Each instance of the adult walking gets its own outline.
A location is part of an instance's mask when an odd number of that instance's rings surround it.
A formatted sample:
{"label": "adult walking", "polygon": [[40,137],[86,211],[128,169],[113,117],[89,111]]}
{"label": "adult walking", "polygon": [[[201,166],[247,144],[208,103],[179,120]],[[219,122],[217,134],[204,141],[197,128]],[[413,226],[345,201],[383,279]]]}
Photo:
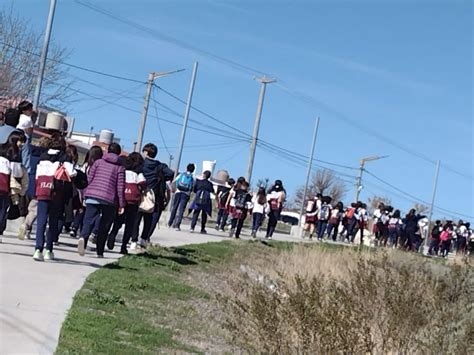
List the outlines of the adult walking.
{"label": "adult walking", "polygon": [[193,233],[197,224],[198,218],[201,213],[201,234],[207,234],[206,227],[207,219],[208,215],[211,216],[212,212],[212,207],[211,194],[214,194],[214,189],[213,185],[209,180],[211,176],[211,171],[204,171],[202,179],[197,179],[195,184],[194,191],[196,195],[193,205],[194,205],[194,209],[193,216],[191,224],[191,232]]}
{"label": "adult walking", "polygon": [[146,180],[148,189],[153,192],[155,201],[154,202],[155,205],[151,213],[139,212],[133,238],[133,241],[138,240],[140,222],[143,220],[143,229],[141,235],[141,246],[146,248],[150,243],[151,236],[153,233],[158,223],[162,213],[168,204],[167,191],[167,182],[172,180],[174,176],[174,172],[165,164],[157,160],[158,150],[157,146],[151,143],[149,143],[144,146],[142,151],[144,159],[143,174]]}
{"label": "adult walking", "polygon": [[125,170],[120,161],[121,148],[117,143],[112,143],[108,149],[108,153],[92,165],[88,174],[88,180],[89,184],[84,193],[85,198],[86,208],[81,236],[78,242],[78,252],[82,257],[85,253],[85,249],[88,239],[92,232],[94,227],[94,221],[101,215],[97,240],[97,257],[103,258],[104,251],[108,233],[114,220],[116,213],[123,214],[125,206]]}
{"label": "adult walking", "polygon": [[168,223],[168,226],[174,228],[178,231],[180,231],[180,227],[184,212],[189,201],[191,193],[193,192],[195,181],[193,174],[195,170],[195,165],[191,163],[187,166],[186,172],[180,173],[174,181],[176,187],[176,191],[173,198],[170,216]]}
{"label": "adult walking", "polygon": [[282,211],[284,202],[286,198],[286,192],[284,188],[281,180],[276,180],[274,184],[270,189],[267,198],[270,206],[269,219],[267,228],[266,239],[272,239],[275,230]]}

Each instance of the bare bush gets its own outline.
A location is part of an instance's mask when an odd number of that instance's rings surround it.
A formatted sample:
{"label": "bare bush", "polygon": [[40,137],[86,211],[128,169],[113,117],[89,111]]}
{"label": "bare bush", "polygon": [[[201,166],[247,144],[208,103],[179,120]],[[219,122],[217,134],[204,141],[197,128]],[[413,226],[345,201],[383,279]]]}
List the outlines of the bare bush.
{"label": "bare bush", "polygon": [[[345,183],[335,175],[333,171],[327,169],[323,169],[317,171],[312,177],[309,184],[308,189],[308,193],[307,197],[311,198],[315,197],[318,193],[325,195],[331,196],[334,204],[342,200],[347,192],[347,187]],[[297,206],[301,206],[304,192],[304,186],[297,189],[293,203]]]}
{"label": "bare bush", "polygon": [[[43,35],[32,30],[27,20],[14,13],[12,9],[0,8],[0,97],[20,99],[32,98],[34,92],[39,65],[39,54],[41,50]],[[53,43],[50,48],[46,65],[43,86],[43,94],[41,98],[41,104],[49,104],[60,108],[64,106],[71,94],[69,88],[73,82],[68,77],[68,69],[59,63],[67,59],[68,53],[66,49]]]}
{"label": "bare bush", "polygon": [[365,254],[353,251],[325,252],[315,248],[297,247],[293,251],[255,261],[243,268],[253,272],[235,273],[219,298],[227,314],[225,325],[234,336],[234,340],[246,351],[260,353],[419,353],[472,353],[473,317],[473,278],[472,269],[466,265],[450,267],[424,262],[417,257],[396,252]]}

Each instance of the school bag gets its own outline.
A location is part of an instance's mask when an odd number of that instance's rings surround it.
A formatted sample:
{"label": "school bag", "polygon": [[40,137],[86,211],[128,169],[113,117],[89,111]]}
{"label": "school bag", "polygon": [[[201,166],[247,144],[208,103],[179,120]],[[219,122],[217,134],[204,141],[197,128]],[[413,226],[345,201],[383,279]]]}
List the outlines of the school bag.
{"label": "school bag", "polygon": [[450,238],[450,233],[448,231],[444,230],[445,231],[441,232],[440,239],[443,241],[448,241]]}
{"label": "school bag", "polygon": [[143,195],[142,193],[141,201],[139,205],[139,211],[145,213],[152,213],[154,212],[156,200],[155,195],[153,189],[147,189],[145,193]]}
{"label": "school bag", "polygon": [[238,209],[245,209],[246,207],[247,197],[247,193],[237,191],[235,197],[234,196],[235,202],[235,207]]}
{"label": "school bag", "polygon": [[436,226],[435,226],[432,232],[432,238],[435,239],[439,239],[440,237],[441,231],[440,233],[440,228]]}
{"label": "school bag", "polygon": [[219,200],[219,204],[222,209],[227,203],[228,198],[230,193],[230,189],[228,189],[226,190],[220,194]]}
{"label": "school bag", "polygon": [[278,198],[272,198],[271,200],[270,198],[269,205],[270,203],[270,208],[273,212],[275,210],[279,210],[279,207],[280,209]]}
{"label": "school bag", "polygon": [[196,199],[195,201],[197,206],[207,206],[210,202],[210,192],[206,190],[199,190],[196,195]]}
{"label": "school bag", "polygon": [[355,208],[352,207],[348,209],[346,213],[346,217],[349,219],[352,219],[354,216],[355,212]]}
{"label": "school bag", "polygon": [[329,205],[325,204],[323,204],[320,209],[319,215],[319,219],[322,220],[328,220],[330,216],[330,209]]}
{"label": "school bag", "polygon": [[188,173],[181,173],[179,177],[176,182],[176,186],[179,191],[184,192],[189,192],[192,190],[193,182],[193,178],[192,174]]}

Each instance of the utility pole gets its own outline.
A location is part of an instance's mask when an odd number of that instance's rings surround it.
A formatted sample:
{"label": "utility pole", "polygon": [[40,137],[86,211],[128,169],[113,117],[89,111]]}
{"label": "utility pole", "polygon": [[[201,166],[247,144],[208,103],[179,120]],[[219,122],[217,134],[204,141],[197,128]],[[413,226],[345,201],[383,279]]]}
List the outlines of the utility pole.
{"label": "utility pole", "polygon": [[190,111],[192,104],[192,100],[196,77],[199,63],[196,61],[193,65],[193,69],[189,89],[186,106],[184,114],[183,123],[180,140],[178,147],[178,155],[176,161],[175,177],[178,174],[181,161],[184,144],[186,133],[189,117]]}
{"label": "utility pole", "polygon": [[305,186],[303,195],[303,199],[301,205],[300,215],[298,228],[299,232],[301,229],[302,219],[304,212],[305,203],[307,196],[307,194],[312,168],[313,159],[317,136],[319,127],[320,119],[318,116],[316,120],[313,136],[313,139],[311,147],[310,156],[308,163],[308,167]]}
{"label": "utility pole", "polygon": [[440,160],[438,160],[436,165],[436,169],[434,181],[432,196],[432,198],[429,215],[428,224],[428,235],[425,239],[425,245],[428,246],[429,234],[431,230],[431,225],[433,212],[434,206],[437,190],[438,179],[439,175],[440,165],[441,164]]}
{"label": "utility pole", "polygon": [[359,174],[356,180],[356,185],[355,198],[354,202],[358,202],[359,200],[360,193],[362,189],[362,177],[365,165],[366,162],[378,160],[388,157],[389,156],[369,156],[371,157],[361,158],[360,163]]}
{"label": "utility pole", "polygon": [[40,58],[39,69],[34,95],[33,104],[34,108],[37,110],[39,105],[42,85],[44,74],[47,57],[49,46],[51,34],[55,11],[56,5],[56,0],[50,0],[49,12],[46,26],[43,46]]}
{"label": "utility pole", "polygon": [[156,74],[153,72],[149,74],[147,82],[147,86],[145,95],[144,100],[144,104],[142,113],[140,129],[139,128],[137,143],[135,146],[135,152],[140,152],[141,148],[142,148],[144,132],[145,129],[148,110],[151,93],[155,77]]}
{"label": "utility pole", "polygon": [[156,72],[151,72],[148,77],[146,91],[144,99],[144,105],[142,113],[141,122],[138,134],[138,138],[134,150],[136,152],[140,152],[142,148],[144,132],[145,130],[148,110],[151,93],[154,83],[154,81],[158,78],[166,76],[183,71],[185,70],[183,69],[176,70],[167,72],[162,72],[154,73]]}
{"label": "utility pole", "polygon": [[274,79],[268,78],[265,76],[258,78],[254,78],[261,83],[261,85],[258,103],[255,121],[250,151],[248,166],[247,173],[247,182],[250,184],[252,176],[253,168],[257,143],[260,124],[264,101],[266,88],[266,85],[277,81]]}

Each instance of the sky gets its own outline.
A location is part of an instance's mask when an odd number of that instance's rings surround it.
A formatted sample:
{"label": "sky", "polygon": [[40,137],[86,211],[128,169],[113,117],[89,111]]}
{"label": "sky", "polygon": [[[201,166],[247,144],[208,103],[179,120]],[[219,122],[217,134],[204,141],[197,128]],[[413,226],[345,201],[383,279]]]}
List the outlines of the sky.
{"label": "sky", "polygon": [[[278,81],[267,85],[259,138],[276,146],[309,156],[315,117],[321,117],[314,158],[347,167],[317,164],[334,169],[347,186],[346,203],[354,197],[356,169],[361,158],[376,155],[388,157],[367,163],[364,174],[361,201],[376,195],[390,197],[393,205],[405,211],[414,205],[414,198],[429,202],[432,196],[436,160],[441,161],[436,203],[435,217],[461,217],[474,222],[473,105],[473,1],[388,1],[261,1],[203,0],[199,1],[97,0],[92,2],[111,13],[134,23],[137,27],[93,11],[73,0],[58,0],[51,41],[71,50],[68,63],[145,82],[149,73],[181,69],[187,70],[157,80],[156,84],[181,99],[187,98],[193,62],[199,63],[192,105],[226,123],[226,127],[195,111],[190,114],[192,127],[213,132],[219,127],[221,136],[188,128],[182,163],[217,160],[217,169],[226,169],[234,176],[246,175],[250,145],[237,130],[252,134],[260,86],[254,77],[265,73]],[[108,104],[76,92],[76,101],[68,107],[67,113],[76,118],[76,129],[82,131],[112,129],[129,151],[137,138],[145,85],[70,69],[74,89],[113,103]],[[144,141],[156,143],[160,148],[159,159],[168,163],[170,154],[176,157],[184,105],[155,87],[149,111]],[[256,153],[253,182],[260,178],[282,179],[290,195],[306,181],[306,163],[290,158],[276,149],[260,146]],[[43,32],[48,12],[48,0],[3,0],[2,3],[20,13],[34,30]]]}

